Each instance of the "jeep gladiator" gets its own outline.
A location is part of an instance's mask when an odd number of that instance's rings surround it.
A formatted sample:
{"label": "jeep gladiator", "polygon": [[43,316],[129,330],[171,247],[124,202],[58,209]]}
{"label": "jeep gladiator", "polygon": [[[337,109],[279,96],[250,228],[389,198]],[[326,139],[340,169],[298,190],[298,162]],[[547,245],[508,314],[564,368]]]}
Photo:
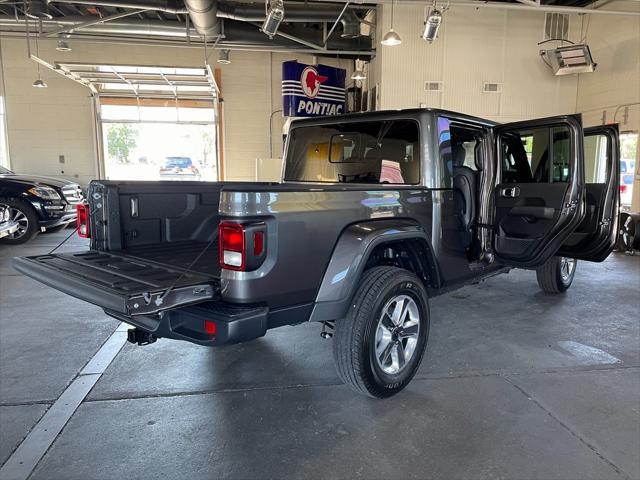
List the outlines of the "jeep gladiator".
{"label": "jeep gladiator", "polygon": [[618,202],[618,131],[615,125],[583,129],[579,114],[502,124],[443,110],[415,109],[354,114],[293,121],[286,139],[282,183],[92,181],[87,204],[78,207],[78,233],[91,239],[89,251],[40,255],[16,259],[15,268],[38,281],[103,308],[107,314],[130,325],[129,340],[143,345],[163,336],[211,347],[252,340],[279,326],[319,321],[324,338],[333,337],[334,360],[341,379],[356,391],[379,398],[391,396],[405,387],[417,371],[426,348],[429,329],[428,298],[512,268],[536,269],[538,284],[548,293],[561,293],[571,286],[577,259],[600,262],[608,256],[615,244]]}

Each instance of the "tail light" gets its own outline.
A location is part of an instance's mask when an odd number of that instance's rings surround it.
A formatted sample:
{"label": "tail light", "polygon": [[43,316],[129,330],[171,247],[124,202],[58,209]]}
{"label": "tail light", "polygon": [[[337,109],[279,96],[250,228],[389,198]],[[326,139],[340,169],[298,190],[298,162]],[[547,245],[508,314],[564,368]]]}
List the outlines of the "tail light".
{"label": "tail light", "polygon": [[624,185],[620,185],[620,193],[622,194],[626,193],[628,187],[627,186],[627,185],[622,184]]}
{"label": "tail light", "polygon": [[90,219],[89,205],[82,203],[76,205],[77,223],[77,232],[80,237],[85,238],[90,238],[90,229],[89,225]]}
{"label": "tail light", "polygon": [[256,223],[244,224],[233,222],[222,222],[219,227],[219,261],[222,268],[239,271],[245,271],[254,270],[262,264],[266,255],[266,225],[263,223]]}

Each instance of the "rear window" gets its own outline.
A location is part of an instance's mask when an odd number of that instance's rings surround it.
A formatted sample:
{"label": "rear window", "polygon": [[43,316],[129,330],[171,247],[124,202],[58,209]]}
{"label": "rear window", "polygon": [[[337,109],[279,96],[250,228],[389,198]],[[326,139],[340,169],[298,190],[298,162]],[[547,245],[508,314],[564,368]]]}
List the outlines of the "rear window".
{"label": "rear window", "polygon": [[351,122],[332,125],[300,127],[291,129],[289,136],[289,145],[286,158],[285,181],[341,183],[380,184],[418,184],[420,179],[420,148],[418,123],[411,120],[394,120],[371,122]]}
{"label": "rear window", "polygon": [[165,161],[165,167],[170,167],[187,168],[192,166],[192,160],[187,157],[167,157]]}

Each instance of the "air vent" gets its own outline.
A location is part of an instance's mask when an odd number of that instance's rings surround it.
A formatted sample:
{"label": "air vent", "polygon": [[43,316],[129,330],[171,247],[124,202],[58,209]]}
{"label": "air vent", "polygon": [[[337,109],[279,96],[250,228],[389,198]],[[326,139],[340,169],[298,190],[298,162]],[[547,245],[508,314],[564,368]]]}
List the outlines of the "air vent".
{"label": "air vent", "polygon": [[501,83],[491,82],[484,82],[483,85],[483,92],[486,93],[501,93],[502,89],[502,85]]}
{"label": "air vent", "polygon": [[569,30],[569,14],[551,13],[545,13],[544,40],[561,40],[565,41],[568,40]]}
{"label": "air vent", "polygon": [[426,81],[424,85],[424,90],[427,91],[438,92],[442,91],[443,82],[437,81]]}

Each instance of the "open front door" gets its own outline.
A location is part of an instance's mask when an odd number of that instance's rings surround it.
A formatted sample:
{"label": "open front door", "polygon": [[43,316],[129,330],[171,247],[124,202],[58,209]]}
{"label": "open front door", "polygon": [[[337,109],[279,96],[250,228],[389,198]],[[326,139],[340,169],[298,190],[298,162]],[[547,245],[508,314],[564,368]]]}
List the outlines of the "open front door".
{"label": "open front door", "polygon": [[493,195],[493,248],[497,259],[501,264],[523,267],[539,266],[556,253],[580,223],[585,215],[584,191],[583,134],[580,115],[569,115],[500,125],[494,128],[496,147],[496,184]]}
{"label": "open front door", "polygon": [[586,189],[586,214],[581,223],[559,250],[558,255],[579,259],[597,262],[603,261],[614,249],[617,235],[618,223],[620,166],[619,161],[619,134],[617,125],[607,125],[584,129],[584,158]]}

